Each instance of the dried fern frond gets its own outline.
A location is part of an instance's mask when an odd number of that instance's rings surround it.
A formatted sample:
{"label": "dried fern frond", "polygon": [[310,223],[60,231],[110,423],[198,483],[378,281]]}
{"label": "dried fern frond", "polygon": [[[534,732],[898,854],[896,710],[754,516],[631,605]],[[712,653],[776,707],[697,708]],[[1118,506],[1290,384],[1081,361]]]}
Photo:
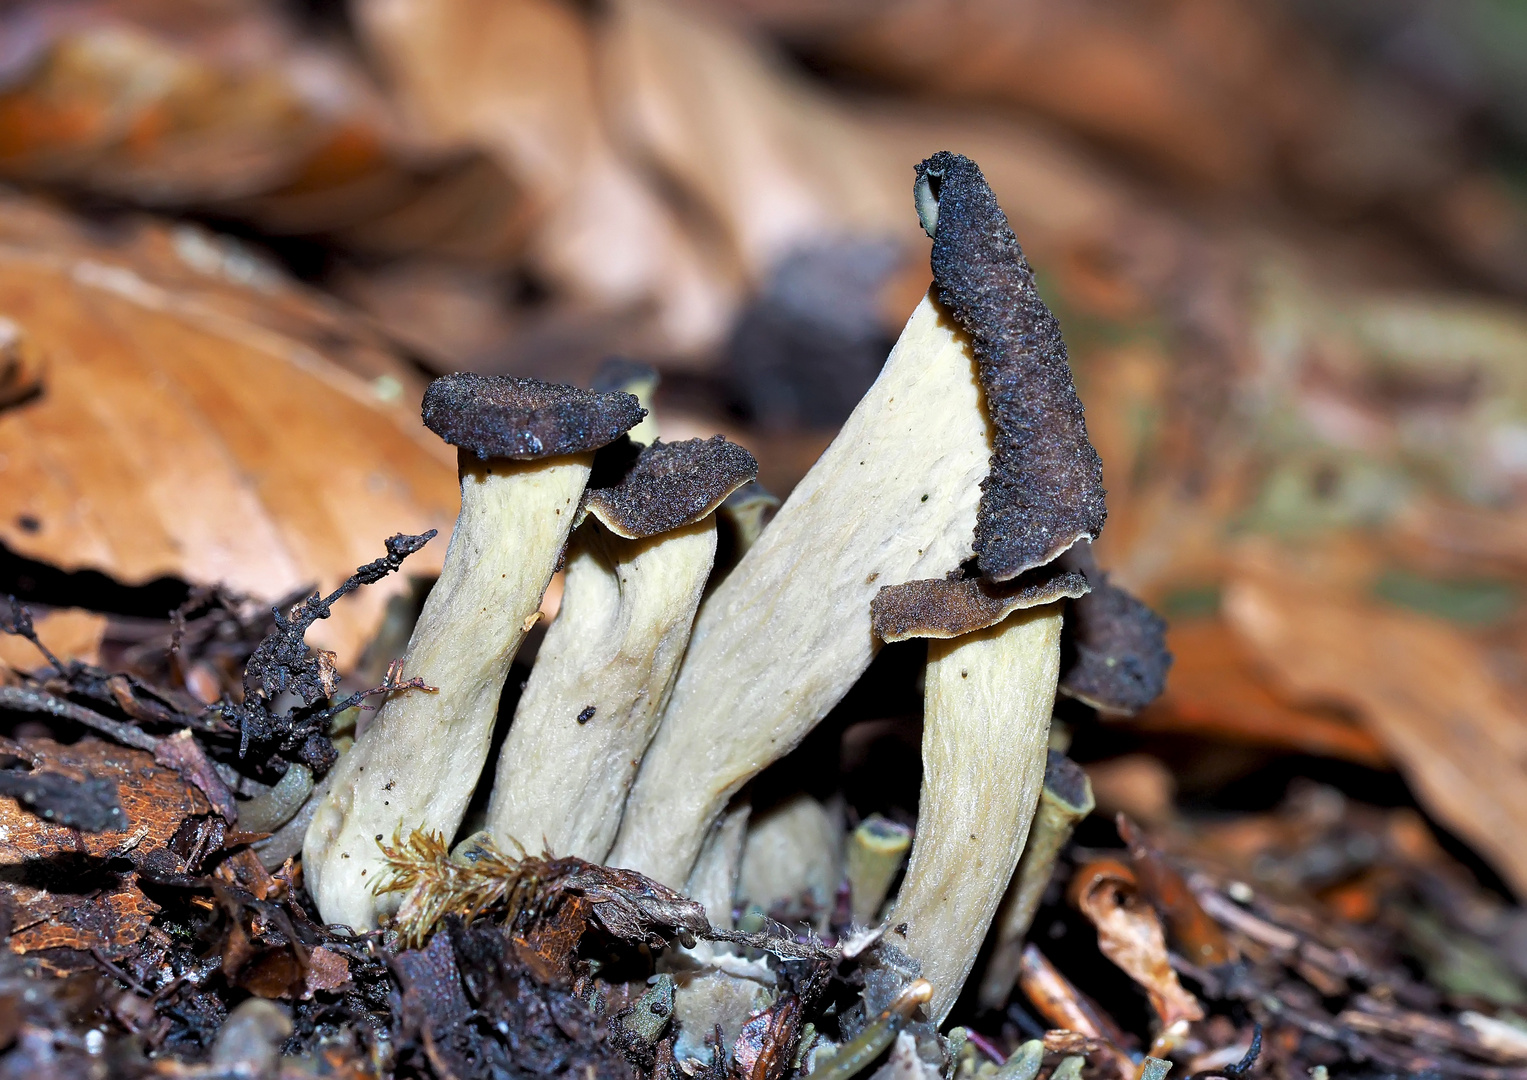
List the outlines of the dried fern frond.
{"label": "dried fern frond", "polygon": [[378,840],[389,871],[372,885],[375,895],[399,892],[406,893],[395,918],[395,926],[407,948],[420,948],[445,915],[454,914],[469,923],[491,910],[501,913],[505,921],[540,910],[557,889],[552,882],[566,876],[567,870],[558,860],[506,854],[484,838],[475,840],[471,859],[454,860],[443,834],[415,829],[405,840],[396,833],[391,844]]}

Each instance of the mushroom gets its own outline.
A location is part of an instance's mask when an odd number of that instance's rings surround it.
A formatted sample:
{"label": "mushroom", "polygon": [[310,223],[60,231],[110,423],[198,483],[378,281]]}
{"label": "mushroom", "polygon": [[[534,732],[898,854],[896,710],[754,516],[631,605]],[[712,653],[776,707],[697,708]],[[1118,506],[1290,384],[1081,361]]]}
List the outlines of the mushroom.
{"label": "mushroom", "polygon": [[1078,544],[1060,558],[1062,564],[1085,575],[1092,589],[1070,606],[1068,642],[1072,656],[1069,667],[1062,673],[1060,691],[1108,716],[1131,716],[1161,695],[1173,658],[1165,642],[1166,622],[1145,603],[1111,582],[1097,567],[1090,544]]}
{"label": "mushroom", "polygon": [[747,780],[793,748],[863,673],[878,647],[869,629],[869,604],[881,582],[947,573],[969,558],[981,477],[986,473],[990,444],[968,341],[930,296],[919,303],[878,379],[834,440],[730,574],[713,590],[700,611],[667,708],[632,789],[610,861],[681,888],[711,825]]}
{"label": "mushroom", "polygon": [[916,637],[930,638],[925,676],[921,785],[916,834],[904,880],[885,922],[894,929],[892,941],[921,963],[921,974],[934,986],[929,1018],[941,1023],[959,994],[1023,850],[1044,777],[1049,728],[1059,676],[1063,599],[1083,596],[1087,586],[1079,574],[1046,568],[1027,575],[1014,586],[996,587],[980,579],[913,582],[884,590],[875,602],[874,629],[887,642]]}
{"label": "mushroom", "polygon": [[423,422],[458,449],[462,504],[440,576],[424,604],[402,662],[404,676],[421,679],[434,690],[391,697],[336,767],[304,840],[304,866],[308,887],[325,921],[369,930],[397,899],[374,896],[371,886],[385,865],[378,841],[415,828],[453,834],[461,821],[487,755],[502,688],[517,649],[536,618],[540,600],[567,541],[592,464],[593,451],[619,437],[642,418],[644,412],[631,394],[600,394],[538,380],[458,374],[435,380],[424,397]]}
{"label": "mushroom", "polygon": [[1050,750],[1046,764],[1043,788],[1027,841],[997,917],[996,941],[979,987],[979,1002],[986,1009],[999,1010],[1005,1006],[1021,969],[1024,938],[1053,875],[1056,861],[1078,823],[1091,813],[1095,805],[1087,773],[1060,752]]}
{"label": "mushroom", "polygon": [[850,891],[851,919],[855,925],[864,926],[874,922],[911,845],[912,831],[906,826],[889,820],[877,814],[872,814],[857,826],[849,837],[846,855],[846,876]]}
{"label": "mushroom", "polygon": [[920,219],[932,238],[933,288],[915,310],[877,381],[762,535],[704,604],[659,730],[641,766],[610,861],[670,883],[682,883],[711,822],[746,780],[795,747],[866,669],[878,646],[870,626],[870,604],[880,586],[949,574],[974,555],[981,576],[1000,583],[1047,564],[1078,541],[1097,536],[1105,516],[1099,457],[1088,441],[1058,325],[1039,297],[1016,239],[975,163],[942,151],[918,166],[915,190]]}
{"label": "mushroom", "polygon": [[798,793],[775,805],[754,812],[748,825],[736,887],[737,904],[740,910],[762,913],[792,924],[810,918],[819,934],[826,931],[843,871],[843,830],[841,805],[828,806],[806,793]]}
{"label": "mushroom", "polygon": [[623,477],[611,487],[590,488],[585,499],[589,519],[573,535],[559,616],[548,629],[501,753],[487,817],[487,830],[502,849],[511,841],[523,848],[602,861],[614,842],[626,796],[653,733],[684,650],[716,552],[717,530],[712,513],[724,499],[756,475],[756,463],[747,450],[718,437],[646,446]]}

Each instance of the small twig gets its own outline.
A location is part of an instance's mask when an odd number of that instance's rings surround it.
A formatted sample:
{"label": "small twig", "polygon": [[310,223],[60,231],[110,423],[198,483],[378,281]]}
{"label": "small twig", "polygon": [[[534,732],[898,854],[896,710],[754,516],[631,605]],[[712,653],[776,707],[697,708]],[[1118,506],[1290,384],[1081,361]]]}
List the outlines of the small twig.
{"label": "small twig", "polygon": [[62,661],[37,636],[30,609],[18,602],[14,595],[7,596],[9,613],[0,616],[0,632],[23,637],[32,643],[43,655],[50,665],[62,675],[67,673]]}
{"label": "small twig", "polygon": [[1252,1039],[1247,1051],[1237,1063],[1217,1069],[1207,1069],[1191,1075],[1187,1080],[1208,1080],[1213,1077],[1224,1077],[1230,1080],[1237,1080],[1249,1073],[1259,1058],[1262,1047],[1263,1027],[1260,1022],[1255,1022]]}
{"label": "small twig", "polygon": [[90,954],[100,966],[135,992],[147,998],[153,998],[153,993],[109,960],[100,950],[98,946],[92,945],[89,950]]}
{"label": "small twig", "polygon": [[371,711],[381,707],[361,704],[368,698],[376,696],[389,696],[400,691],[412,689],[430,693],[438,692],[438,688],[426,684],[420,676],[404,681],[399,681],[402,673],[402,660],[395,659],[390,662],[383,681],[379,686],[355,692],[313,716],[313,721],[324,721],[332,718],[352,707],[357,707]]}
{"label": "small twig", "polygon": [[0,687],[0,708],[23,712],[40,713],[71,720],[107,736],[126,746],[153,752],[159,743],[159,739],[130,724],[109,718],[89,709],[53,695],[47,691],[31,687],[19,686],[15,687]]}

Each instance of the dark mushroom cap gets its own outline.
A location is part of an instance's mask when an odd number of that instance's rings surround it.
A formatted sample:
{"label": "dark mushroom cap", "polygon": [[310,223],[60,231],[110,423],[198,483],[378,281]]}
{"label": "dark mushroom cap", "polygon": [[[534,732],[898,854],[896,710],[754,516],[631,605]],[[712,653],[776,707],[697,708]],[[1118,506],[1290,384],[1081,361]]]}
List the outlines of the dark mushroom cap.
{"label": "dark mushroom cap", "polygon": [[954,638],[996,625],[1014,611],[1084,595],[1087,591],[1086,579],[1079,573],[1044,567],[1012,583],[996,584],[980,578],[956,578],[919,580],[882,588],[871,602],[872,629],[876,636],[887,643],[914,638]]}
{"label": "dark mushroom cap", "polygon": [[1166,622],[1147,605],[1122,588],[1112,585],[1104,574],[1088,574],[1092,591],[1073,605],[1067,620],[1068,666],[1062,669],[1060,691],[1107,714],[1126,715],[1138,712],[1162,693],[1173,658],[1165,643]]}
{"label": "dark mushroom cap", "polygon": [[918,165],[914,191],[921,219],[934,227],[931,262],[938,298],[972,340],[987,407],[995,429],[994,448],[978,511],[975,551],[982,575],[1003,582],[1052,560],[1082,538],[1095,538],[1106,519],[1101,463],[1088,438],[1059,325],[1038,294],[1029,265],[995,197],[975,162],[944,150]]}
{"label": "dark mushroom cap", "polygon": [[714,511],[727,496],[757,476],[757,463],[748,451],[718,435],[708,440],[696,439],[672,443],[657,441],[643,449],[619,481],[609,486],[589,489],[585,495],[585,508],[614,534],[631,539],[657,535],[700,520]]}
{"label": "dark mushroom cap", "polygon": [[1048,795],[1062,803],[1067,809],[1082,813],[1089,813],[1094,805],[1089,778],[1082,768],[1059,751],[1052,749],[1048,751],[1044,782],[1044,790]]}
{"label": "dark mushroom cap", "polygon": [[531,460],[595,450],[615,440],[646,416],[634,395],[622,393],[599,393],[536,379],[459,373],[434,379],[424,396],[422,412],[424,423],[443,440],[485,459],[496,457]]}

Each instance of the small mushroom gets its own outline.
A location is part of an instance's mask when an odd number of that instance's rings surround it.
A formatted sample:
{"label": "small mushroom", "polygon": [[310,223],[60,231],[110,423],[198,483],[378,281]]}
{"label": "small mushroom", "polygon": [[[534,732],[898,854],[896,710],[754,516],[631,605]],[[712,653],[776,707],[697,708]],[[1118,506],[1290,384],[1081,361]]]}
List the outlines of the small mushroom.
{"label": "small mushroom", "polygon": [[587,491],[588,520],[576,531],[568,560],[561,610],[547,632],[501,753],[486,826],[500,848],[513,841],[525,849],[602,861],[614,841],[629,788],[650,741],[685,648],[716,551],[717,533],[712,511],[756,474],[756,463],[747,450],[718,437],[648,445],[617,484]]}
{"label": "small mushroom", "polygon": [[1006,1004],[1021,970],[1024,939],[1052,877],[1057,859],[1079,822],[1091,813],[1095,805],[1087,773],[1060,752],[1050,750],[1046,766],[1043,789],[1027,841],[998,916],[995,943],[980,984],[979,1000],[984,1009],[1001,1010]]}
{"label": "small mushroom", "polygon": [[[876,629],[887,641],[928,636],[922,750],[923,770],[916,835],[904,880],[886,922],[895,929],[892,941],[920,962],[922,974],[934,987],[928,1015],[939,1023],[955,1002],[1024,848],[1044,777],[1049,727],[1059,675],[1063,600],[1083,595],[1087,586],[1079,574],[1041,570],[1036,578],[999,590],[978,581],[926,581],[888,589],[876,603]],[[915,621],[902,618],[909,608],[922,613]]]}
{"label": "small mushroom", "polygon": [[1062,670],[1060,691],[1109,716],[1133,715],[1161,695],[1173,659],[1165,644],[1166,622],[1143,602],[1110,581],[1107,574],[1099,571],[1089,544],[1078,544],[1060,558],[1062,564],[1085,575],[1092,589],[1072,605],[1069,614],[1069,665]]}
{"label": "small mushroom", "polygon": [[912,841],[912,829],[873,813],[853,831],[848,840],[846,856],[846,876],[850,889],[851,917],[854,924],[864,926],[874,923],[897,874],[901,869]]}
{"label": "small mushroom", "polygon": [[641,766],[610,861],[670,883],[682,883],[707,831],[730,797],[756,773],[794,748],[865,670],[879,646],[869,624],[870,604],[882,586],[948,575],[973,556],[983,578],[1002,583],[1047,564],[1080,540],[1096,537],[1105,517],[1100,461],[1087,436],[1057,322],[1038,296],[1029,266],[981,171],[966,158],[942,151],[918,166],[915,192],[920,217],[933,237],[934,288],[915,310],[875,384],[760,538],[704,603],[658,733]]}
{"label": "small mushroom", "polygon": [[434,692],[411,691],[390,698],[336,768],[304,840],[304,866],[308,887],[324,919],[367,930],[396,898],[376,897],[371,886],[385,865],[377,841],[419,828],[452,835],[460,824],[487,753],[503,684],[571,531],[596,449],[618,438],[644,416],[636,398],[624,393],[599,394],[537,380],[458,374],[435,380],[424,397],[423,418],[432,431],[458,447],[462,503],[440,577],[426,600],[403,659],[403,676],[422,679]]}

